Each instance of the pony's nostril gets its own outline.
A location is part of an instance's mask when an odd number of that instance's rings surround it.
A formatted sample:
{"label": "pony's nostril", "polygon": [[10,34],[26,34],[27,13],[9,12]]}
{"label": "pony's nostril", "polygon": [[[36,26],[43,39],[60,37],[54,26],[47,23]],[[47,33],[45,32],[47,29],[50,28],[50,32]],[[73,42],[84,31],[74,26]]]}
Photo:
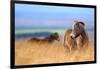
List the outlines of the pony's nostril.
{"label": "pony's nostril", "polygon": [[72,39],[76,36],[74,34],[70,34],[70,36]]}
{"label": "pony's nostril", "polygon": [[72,35],[71,38],[73,39]]}

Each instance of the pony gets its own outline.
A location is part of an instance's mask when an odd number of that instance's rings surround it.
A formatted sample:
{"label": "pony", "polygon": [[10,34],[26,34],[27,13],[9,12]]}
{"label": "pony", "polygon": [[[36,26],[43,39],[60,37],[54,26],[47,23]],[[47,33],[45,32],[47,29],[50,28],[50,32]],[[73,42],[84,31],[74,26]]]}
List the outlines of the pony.
{"label": "pony", "polygon": [[67,49],[71,50],[70,51],[74,48],[80,49],[85,46],[88,46],[89,42],[88,35],[85,29],[85,23],[81,21],[73,21],[75,22],[73,26],[72,24],[72,28],[66,31],[64,37],[64,46],[68,48]]}
{"label": "pony", "polygon": [[41,39],[39,38],[33,37],[27,41],[32,42],[46,42],[51,43],[55,41],[53,40],[55,40],[59,41],[60,39],[59,40],[59,35],[56,31],[55,33],[53,33],[48,36]]}

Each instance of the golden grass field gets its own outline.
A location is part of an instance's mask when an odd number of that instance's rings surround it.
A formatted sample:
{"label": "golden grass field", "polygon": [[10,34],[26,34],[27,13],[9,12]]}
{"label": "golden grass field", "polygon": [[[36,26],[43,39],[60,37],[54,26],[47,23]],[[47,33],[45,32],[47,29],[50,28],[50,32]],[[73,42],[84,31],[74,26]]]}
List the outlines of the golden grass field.
{"label": "golden grass field", "polygon": [[59,63],[70,62],[74,62],[89,61],[93,61],[94,59],[94,47],[93,43],[94,41],[92,40],[95,40],[91,38],[93,38],[93,33],[91,33],[89,34],[91,39],[90,42],[91,40],[91,45],[85,49],[81,50],[76,50],[69,52],[67,50],[63,45],[63,42],[57,41],[56,41],[52,43],[44,43],[30,42],[23,40],[25,41],[20,40],[16,40],[15,45],[15,64],[18,65],[27,65],[34,64],[32,65],[36,64],[40,64],[55,63]]}

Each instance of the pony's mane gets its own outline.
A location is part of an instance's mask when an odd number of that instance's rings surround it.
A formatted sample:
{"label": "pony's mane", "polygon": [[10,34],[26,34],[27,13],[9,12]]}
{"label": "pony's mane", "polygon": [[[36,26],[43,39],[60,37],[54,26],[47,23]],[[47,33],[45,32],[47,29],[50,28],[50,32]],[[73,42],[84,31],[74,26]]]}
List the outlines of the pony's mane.
{"label": "pony's mane", "polygon": [[87,32],[84,30],[81,35],[82,37],[82,39],[83,45],[89,42],[89,40]]}

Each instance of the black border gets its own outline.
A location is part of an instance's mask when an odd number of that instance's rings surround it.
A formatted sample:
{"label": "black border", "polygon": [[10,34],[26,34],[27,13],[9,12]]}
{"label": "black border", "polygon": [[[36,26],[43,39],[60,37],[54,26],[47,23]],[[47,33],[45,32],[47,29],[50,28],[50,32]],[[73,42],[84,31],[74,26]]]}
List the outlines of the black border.
{"label": "black border", "polygon": [[[10,57],[11,62],[10,63],[10,68],[12,69],[19,68],[23,68],[38,67],[53,66],[68,65],[76,65],[85,64],[96,63],[97,61],[96,53],[97,55],[96,48],[96,35],[97,37],[96,32],[96,6],[94,5],[87,5],[75,4],[71,4],[59,3],[41,2],[27,1],[15,1],[11,0],[10,5],[10,13],[11,17],[10,15],[11,19],[11,23],[10,26],[11,24],[10,31],[11,32],[10,35],[11,33],[10,38],[11,38],[10,41],[11,46],[9,47],[11,47],[10,54],[11,52]],[[16,66],[15,63],[15,33],[14,35],[15,27],[15,6],[16,2],[18,4],[30,4],[43,5],[58,6],[62,6],[69,7],[67,6],[72,7],[77,7],[90,8],[94,8],[94,24],[95,22],[94,27],[94,34],[95,32],[94,36],[94,40],[95,40],[94,44],[95,48],[94,49],[95,53],[94,54],[94,59],[95,57],[94,61],[88,61],[84,62],[86,61],[82,62],[76,62],[62,63],[58,63],[48,64],[44,64],[30,65],[20,65]]]}

